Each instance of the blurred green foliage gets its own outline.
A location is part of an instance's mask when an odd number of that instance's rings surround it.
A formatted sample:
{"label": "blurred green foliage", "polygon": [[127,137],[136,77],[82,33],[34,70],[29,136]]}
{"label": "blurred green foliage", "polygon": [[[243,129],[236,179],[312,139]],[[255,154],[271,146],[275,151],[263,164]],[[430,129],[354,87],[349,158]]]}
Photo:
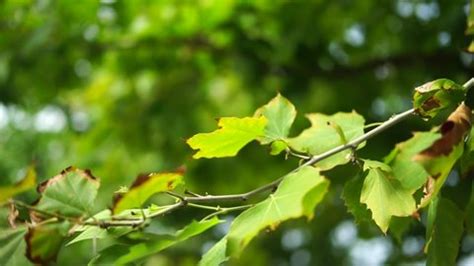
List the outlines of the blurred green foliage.
{"label": "blurred green foliage", "polygon": [[[330,113],[355,110],[371,122],[387,119],[392,114],[409,108],[413,87],[443,76],[462,83],[472,76],[474,63],[473,56],[463,52],[469,41],[465,36],[468,1],[433,0],[429,1],[379,1],[321,0],[307,1],[231,0],[169,1],[59,0],[3,0],[0,7],[0,185],[12,184],[21,178],[32,163],[37,166],[40,181],[50,177],[69,165],[92,169],[103,183],[96,204],[97,210],[110,205],[112,193],[123,185],[128,185],[138,173],[174,169],[185,163],[187,187],[194,191],[218,194],[243,192],[275,179],[293,168],[297,161],[271,156],[253,144],[243,150],[237,158],[193,161],[184,140],[198,132],[208,132],[215,128],[215,118],[227,116],[246,116],[280,92],[293,102],[300,113],[292,136],[308,125],[301,114],[311,112]],[[347,165],[329,173],[333,189],[316,211],[315,218],[310,222],[299,220],[284,224],[275,232],[264,234],[251,244],[238,262],[243,265],[331,265],[368,262],[361,249],[388,263],[417,261],[422,258],[421,225],[414,226],[401,244],[380,235],[374,224],[362,223],[356,232],[340,196],[343,183],[354,176],[355,170]],[[152,258],[150,264],[194,264],[203,250],[222,235],[224,227]],[[410,132],[428,128],[421,120],[406,122],[370,141],[362,153],[367,158],[376,158],[387,154],[394,144],[410,137]],[[59,264],[87,262],[92,256],[90,242],[66,248],[59,258]],[[186,223],[192,217],[200,218],[200,212],[179,212],[162,222],[168,226]],[[469,248],[461,250],[461,259],[473,250],[473,237],[466,236],[464,241]],[[24,195],[26,200],[35,198],[35,192]]]}

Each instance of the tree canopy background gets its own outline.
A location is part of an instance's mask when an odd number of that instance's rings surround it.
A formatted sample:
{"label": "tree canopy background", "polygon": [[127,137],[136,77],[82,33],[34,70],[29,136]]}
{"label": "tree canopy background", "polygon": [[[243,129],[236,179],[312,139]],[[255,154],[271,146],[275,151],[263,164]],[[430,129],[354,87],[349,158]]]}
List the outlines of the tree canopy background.
{"label": "tree canopy background", "polygon": [[[0,185],[11,184],[21,178],[29,165],[34,163],[42,180],[50,177],[69,165],[91,169],[103,182],[96,206],[105,207],[114,191],[131,182],[138,173],[170,170],[186,164],[186,185],[194,191],[213,194],[240,193],[269,182],[292,169],[296,163],[294,158],[282,163],[282,157],[271,157],[254,145],[247,146],[237,158],[193,161],[185,139],[198,132],[206,132],[215,129],[215,118],[227,116],[246,116],[280,92],[290,99],[301,113],[316,112],[328,113],[355,110],[372,122],[385,120],[393,114],[410,108],[412,89],[430,80],[445,77],[462,83],[473,75],[474,58],[463,50],[468,41],[464,34],[469,1],[354,1],[344,0],[322,1],[209,1],[118,1],[110,0],[94,1],[5,0],[0,6]],[[422,257],[423,235],[422,225],[415,223],[401,239],[384,236],[373,223],[355,225],[340,196],[348,167],[340,167],[331,183],[337,187],[316,210],[316,217],[310,222],[301,219],[285,223],[274,232],[263,234],[250,245],[237,264],[264,265],[320,265],[419,262]],[[223,235],[226,229],[224,224],[213,231],[152,258],[149,263],[194,265],[202,252]],[[422,120],[411,119],[372,140],[362,152],[366,158],[383,157],[396,143],[408,138],[412,131],[429,128]],[[68,262],[85,263],[91,258],[91,244],[87,242],[65,248],[58,259],[60,264]],[[202,215],[198,212],[180,211],[155,222],[162,226],[176,227]],[[459,260],[474,261],[474,236],[464,236]],[[306,127],[308,122],[301,118],[296,122],[295,133]],[[36,197],[32,191],[24,199]]]}

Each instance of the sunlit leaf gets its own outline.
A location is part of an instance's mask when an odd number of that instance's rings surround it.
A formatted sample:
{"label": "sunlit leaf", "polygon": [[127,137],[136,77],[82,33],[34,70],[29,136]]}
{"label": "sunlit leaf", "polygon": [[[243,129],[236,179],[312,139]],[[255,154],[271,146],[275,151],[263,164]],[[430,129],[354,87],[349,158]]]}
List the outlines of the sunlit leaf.
{"label": "sunlit leaf", "polygon": [[27,172],[23,179],[16,184],[9,186],[4,186],[0,187],[0,204],[5,202],[9,199],[16,195],[28,190],[32,188],[36,185],[36,177],[37,179],[35,168],[31,166],[27,169]]}
{"label": "sunlit leaf", "polygon": [[83,216],[90,213],[93,209],[100,182],[87,170],[83,170],[73,167],[69,167],[56,176],[46,181],[39,185],[38,190],[40,192],[41,196],[36,206],[36,208],[53,213],[61,214],[67,216]]}
{"label": "sunlit leaf", "polygon": [[46,264],[52,261],[56,260],[57,255],[68,231],[70,224],[66,222],[62,223],[50,223],[33,226],[28,228],[28,232],[25,237],[26,244],[27,248],[26,251],[26,255],[30,261],[39,264]]}
{"label": "sunlit leaf", "polygon": [[[289,139],[288,143],[290,147],[297,151],[314,155],[318,155],[338,146],[342,145],[364,134],[364,118],[355,112],[350,113],[338,113],[330,116],[322,114],[308,114],[307,117],[311,123],[311,127],[305,130],[297,137]],[[347,163],[350,160],[351,150],[345,150],[319,162],[315,166],[323,170],[326,170],[338,165]],[[359,145],[359,148],[364,145]]]}
{"label": "sunlit leaf", "polygon": [[432,81],[416,88],[413,97],[413,105],[415,110],[420,116],[428,118],[433,118],[439,115],[449,114],[451,112],[465,99],[465,89],[460,85],[448,79],[437,79],[439,80]]}
{"label": "sunlit leaf", "polygon": [[188,145],[193,149],[198,150],[193,157],[196,158],[231,157],[236,155],[240,149],[250,142],[260,137],[264,136],[265,127],[267,123],[267,118],[263,117],[249,117],[241,118],[229,117],[221,118],[218,123],[219,129],[216,130],[210,133],[203,133],[197,134],[187,140]]}
{"label": "sunlit leaf", "polygon": [[224,237],[218,242],[209,250],[205,253],[199,263],[199,266],[218,266],[228,260],[228,258],[226,254],[227,244],[227,239]]}
{"label": "sunlit leaf", "polygon": [[27,230],[25,227],[19,227],[15,229],[0,230],[0,265],[7,265],[11,266],[22,265],[27,265],[29,264],[25,256],[25,250],[26,248],[24,240],[24,236]]}
{"label": "sunlit leaf", "polygon": [[289,219],[298,218],[304,216],[311,218],[315,207],[323,198],[329,185],[329,181],[319,174],[319,171],[315,168],[308,166],[285,177],[274,194],[272,194],[266,199],[240,214],[233,222],[227,236],[228,246],[228,253],[237,256],[256,235],[262,230],[266,228],[275,229],[280,223]]}
{"label": "sunlit leaf", "polygon": [[256,117],[264,116],[268,121],[265,127],[264,136],[259,139],[262,144],[267,144],[277,140],[285,139],[288,135],[292,124],[296,116],[296,110],[292,103],[279,94],[274,98],[267,104],[258,109],[255,114]]}
{"label": "sunlit leaf", "polygon": [[119,214],[126,209],[139,208],[154,194],[161,192],[173,190],[178,184],[182,183],[182,172],[176,172],[174,173],[155,173],[139,175],[126,193],[117,193],[114,199],[113,214]]}
{"label": "sunlit leaf", "polygon": [[100,252],[90,263],[91,265],[112,264],[116,264],[121,265],[133,262],[147,257],[179,243],[199,234],[222,222],[222,221],[215,217],[211,219],[199,222],[195,221],[178,231],[172,236],[158,235],[153,239],[127,247],[114,245]]}
{"label": "sunlit leaf", "polygon": [[465,137],[469,134],[471,127],[471,109],[462,103],[448,118],[439,129],[442,137],[434,142],[431,146],[424,150],[414,157],[414,160],[422,164],[423,166],[430,175],[426,187],[426,194],[421,203],[421,207],[426,206],[433,197],[436,196],[444,183],[454,165],[463,153]]}
{"label": "sunlit leaf", "polygon": [[360,201],[368,206],[372,213],[372,217],[375,222],[384,233],[387,231],[392,216],[409,216],[416,210],[415,201],[410,192],[402,187],[399,181],[391,176],[391,170],[389,166],[378,162],[366,160],[364,162],[364,170],[368,170],[368,174],[365,178],[361,194]]}
{"label": "sunlit leaf", "polygon": [[431,202],[429,210],[429,218],[431,225],[427,229],[427,243],[425,248],[428,254],[427,261],[427,265],[455,265],[461,238],[463,231],[463,212],[451,201],[443,198],[439,198]]}

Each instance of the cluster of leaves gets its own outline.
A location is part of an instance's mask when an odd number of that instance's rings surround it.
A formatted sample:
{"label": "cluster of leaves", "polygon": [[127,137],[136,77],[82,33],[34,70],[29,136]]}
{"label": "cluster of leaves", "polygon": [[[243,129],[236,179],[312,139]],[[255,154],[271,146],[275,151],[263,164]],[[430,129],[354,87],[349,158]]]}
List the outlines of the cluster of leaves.
{"label": "cluster of leaves", "polygon": [[[472,184],[472,179],[465,178],[474,166],[471,132],[471,109],[465,104],[466,88],[447,79],[439,79],[415,89],[413,112],[426,119],[442,119],[443,123],[431,131],[414,133],[412,138],[399,144],[383,161],[359,158],[356,153],[371,135],[365,132],[364,118],[355,112],[326,115],[317,113],[305,115],[312,124],[297,136],[290,138],[289,133],[296,116],[296,108],[280,94],[257,110],[252,117],[225,117],[218,121],[218,129],[210,133],[199,133],[186,141],[196,151],[194,158],[218,158],[235,156],[251,140],[269,146],[271,156],[285,153],[302,159],[304,163],[265,188],[275,188],[263,201],[235,207],[222,207],[209,204],[224,198],[196,195],[187,198],[176,192],[183,182],[184,171],[139,175],[131,186],[117,191],[110,209],[94,211],[94,201],[101,183],[90,171],[69,167],[57,175],[38,185],[39,198],[30,205],[11,198],[33,187],[36,181],[34,170],[30,170],[23,181],[14,186],[0,188],[1,194],[0,201],[10,203],[10,222],[12,229],[0,233],[0,264],[12,265],[25,261],[23,254],[33,263],[44,264],[54,259],[65,242],[66,246],[85,240],[108,240],[108,244],[93,257],[89,264],[115,263],[125,264],[142,260],[165,249],[201,233],[222,222],[217,216],[229,211],[245,209],[232,222],[228,233],[204,255],[201,261],[201,265],[218,265],[232,257],[237,258],[249,243],[264,229],[275,230],[283,221],[303,217],[314,219],[314,210],[331,187],[324,173],[340,165],[351,163],[361,166],[358,175],[346,182],[343,195],[347,207],[357,221],[373,220],[383,233],[396,230],[395,217],[406,217],[405,221],[419,220],[423,212],[427,212],[426,229],[428,263],[432,265],[449,265],[455,263],[461,237],[465,229],[474,231],[474,194],[469,186],[463,201],[456,200],[439,192],[458,161],[461,166],[461,175]],[[148,228],[150,220],[182,207],[195,207],[214,211],[199,221],[193,221],[170,235]],[[150,199],[156,194],[165,194],[176,201],[163,205]],[[27,209],[29,216],[27,221],[19,222],[19,208]],[[317,157],[336,149],[332,156]],[[247,200],[241,196],[233,198]],[[256,192],[266,192],[264,188]]]}

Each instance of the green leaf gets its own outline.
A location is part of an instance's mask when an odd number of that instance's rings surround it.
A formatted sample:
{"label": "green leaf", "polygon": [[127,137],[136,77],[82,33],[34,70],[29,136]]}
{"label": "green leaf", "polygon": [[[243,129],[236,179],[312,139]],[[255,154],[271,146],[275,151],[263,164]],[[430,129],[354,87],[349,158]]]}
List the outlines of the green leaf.
{"label": "green leaf", "polygon": [[155,173],[139,175],[126,193],[118,193],[114,198],[114,204],[112,210],[114,214],[119,214],[126,210],[134,208],[139,208],[153,195],[157,193],[173,190],[176,186],[182,182],[183,173],[179,172],[173,173]]}
{"label": "green leaf", "polygon": [[360,201],[361,195],[361,191],[363,186],[364,180],[360,174],[345,183],[342,197],[349,212],[351,212],[355,219],[356,223],[360,223],[372,220],[371,219],[371,214],[366,205],[362,204]]}
{"label": "green leaf", "polygon": [[29,260],[34,263],[41,264],[46,264],[50,262],[55,260],[67,233],[68,229],[70,228],[70,224],[66,222],[61,223],[53,223],[37,225],[32,227],[28,228],[28,232],[25,237],[26,244],[27,248],[26,251],[26,255]]}
{"label": "green leaf", "polygon": [[220,265],[229,259],[226,255],[227,243],[227,239],[224,237],[218,242],[209,250],[205,253],[199,263],[199,266],[216,266]]}
{"label": "green leaf", "polygon": [[464,87],[448,79],[437,79],[439,80],[432,81],[416,88],[413,97],[413,105],[416,112],[421,116],[427,118],[433,118],[439,115],[443,115],[448,114],[454,110],[465,98],[465,91]]}
{"label": "green leaf", "polygon": [[[119,246],[119,250],[117,250],[117,246],[112,246],[100,252],[100,254],[92,260],[90,264],[96,265],[110,263],[122,265],[130,263],[157,253],[165,249],[188,239],[189,238],[202,233],[212,227],[222,222],[222,221],[215,217],[214,218],[200,222],[194,221],[179,231],[177,231],[175,235],[171,236],[160,235],[152,240],[146,242],[142,242],[128,247]],[[109,260],[113,258],[113,261]]]}
{"label": "green leaf", "polygon": [[14,229],[0,230],[0,265],[16,266],[17,265],[25,265],[29,264],[26,258],[24,253],[26,248],[25,243],[23,240],[25,234],[27,230],[25,227],[21,227]]}
{"label": "green leaf", "polygon": [[[314,155],[318,155],[352,140],[364,134],[364,118],[355,112],[350,113],[337,113],[330,116],[322,114],[308,114],[307,117],[311,123],[311,127],[303,131],[298,137],[289,139],[288,143],[290,147],[297,151]],[[332,168],[337,165],[344,164],[350,161],[351,150],[345,150],[334,155],[315,164],[319,168],[323,170],[327,170]],[[359,145],[359,149],[364,145]]]}
{"label": "green leaf", "polygon": [[187,140],[188,145],[193,149],[199,151],[192,157],[196,159],[201,158],[210,158],[231,157],[236,155],[240,149],[250,142],[260,137],[264,136],[264,130],[268,120],[264,117],[248,117],[242,118],[226,117],[220,119],[218,123],[219,129],[216,130],[210,133],[203,133],[197,134]]}
{"label": "green leaf", "polygon": [[375,222],[384,233],[387,231],[392,216],[410,216],[416,209],[415,201],[410,192],[402,187],[399,181],[391,176],[390,166],[378,162],[364,160],[364,170],[368,170],[368,174],[365,179],[361,193],[360,201],[368,206],[372,213],[372,217]]}
{"label": "green leaf", "polygon": [[459,245],[463,231],[463,212],[451,201],[443,198],[439,198],[430,204],[430,213],[429,215],[432,222],[431,226],[427,228],[427,235],[428,235],[426,247],[428,252],[427,261],[427,265],[456,265],[456,259],[460,245]]}
{"label": "green leaf", "polygon": [[315,168],[307,166],[294,173],[287,175],[283,180],[275,193],[270,195],[267,199],[240,214],[233,222],[227,237],[229,254],[238,256],[246,246],[259,232],[267,227],[274,229],[283,221],[304,216],[311,218],[315,207],[322,199],[326,192],[330,182],[320,175],[319,171]]}
{"label": "green leaf", "polygon": [[27,169],[27,172],[23,179],[16,184],[10,186],[6,186],[0,187],[0,204],[5,202],[7,201],[14,196],[28,190],[32,188],[36,185],[36,177],[37,179],[35,168],[31,166]]}
{"label": "green leaf", "polygon": [[268,121],[265,127],[264,136],[258,139],[263,144],[268,144],[274,141],[279,140],[283,140],[288,136],[291,126],[293,123],[296,116],[296,110],[292,103],[287,99],[279,94],[274,98],[267,104],[258,109],[255,114],[256,117],[264,116]]}
{"label": "green leaf", "polygon": [[387,160],[392,169],[393,177],[400,181],[402,187],[412,192],[416,191],[424,185],[429,175],[422,165],[413,160],[416,155],[429,147],[442,136],[440,134],[432,132],[417,132],[407,141],[397,144],[392,154],[393,158]]}
{"label": "green leaf", "polygon": [[39,201],[35,207],[48,212],[61,214],[65,216],[83,216],[90,213],[94,206],[95,200],[100,183],[88,170],[83,170],[73,167],[69,167],[56,176],[40,184],[38,189],[41,194]]}

